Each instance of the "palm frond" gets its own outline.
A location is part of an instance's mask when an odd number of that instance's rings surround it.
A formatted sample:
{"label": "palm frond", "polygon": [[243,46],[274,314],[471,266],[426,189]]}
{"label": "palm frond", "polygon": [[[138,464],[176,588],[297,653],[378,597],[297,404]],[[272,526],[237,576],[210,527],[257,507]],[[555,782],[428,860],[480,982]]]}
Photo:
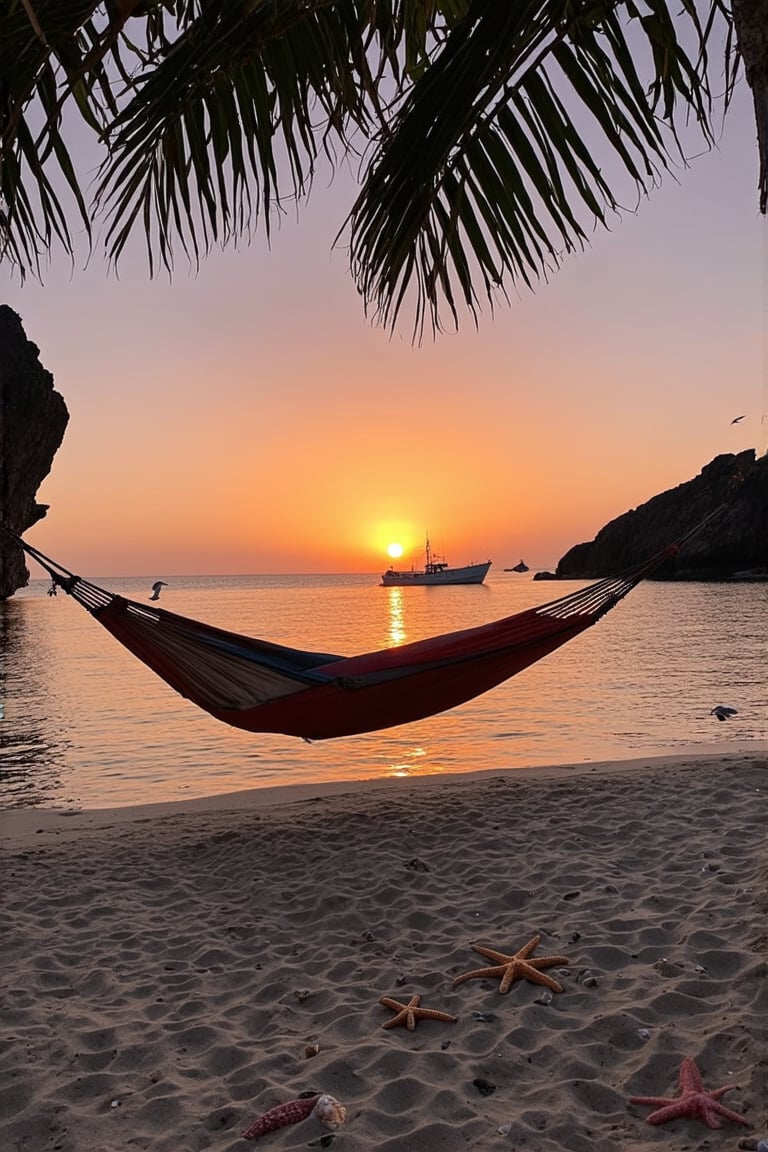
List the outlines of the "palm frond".
{"label": "palm frond", "polygon": [[[686,161],[683,140],[690,120],[708,145],[712,143],[710,73],[723,67],[726,107],[739,64],[728,0],[642,0],[104,0],[8,0],[0,6],[0,257],[24,272],[36,271],[54,244],[72,254],[71,209],[90,242],[93,218],[104,218],[106,254],[116,263],[135,232],[145,236],[150,271],[172,266],[178,249],[195,265],[209,250],[263,227],[268,235],[274,215],[309,195],[322,151],[332,166],[351,153],[360,157],[362,188],[349,216],[350,264],[369,311],[390,327],[406,307],[414,313],[414,339],[479,310],[518,283],[533,287],[620,210],[627,195],[635,202],[660,180],[666,168]],[[67,128],[75,115],[91,133],[103,159],[93,200],[87,199]]]}
{"label": "palm frond", "polygon": [[[519,0],[514,4],[475,0],[464,20],[451,30],[440,53],[406,96],[374,156],[349,219],[351,267],[362,294],[379,321],[392,327],[405,300],[413,299],[414,339],[420,339],[425,325],[440,329],[445,304],[454,327],[458,320],[456,296],[476,319],[480,287],[491,306],[505,278],[530,285],[556,268],[566,253],[583,245],[590,230],[618,211],[627,176],[636,197],[646,193],[672,161],[684,162],[677,121],[692,116],[707,144],[712,138],[707,48],[717,20],[729,29],[729,14],[717,4],[717,18],[702,26],[692,5],[683,5],[684,29],[671,19],[665,0],[648,0],[642,5],[599,0],[576,5],[569,0]],[[612,178],[588,141],[600,142],[617,161]],[[636,60],[646,57],[645,79]],[[683,47],[684,34],[694,46],[692,52]]]}
{"label": "palm frond", "polygon": [[149,266],[154,269],[156,252],[164,265],[172,268],[174,239],[194,262],[214,243],[226,244],[262,216],[268,231],[270,216],[284,197],[299,199],[308,193],[321,140],[316,123],[343,136],[348,120],[363,123],[368,112],[351,58],[362,36],[353,5],[319,1],[305,4],[253,3],[246,15],[240,0],[219,0],[185,31],[154,66],[145,70],[132,95],[109,129],[109,155],[103,167],[96,200],[110,218],[106,241],[110,258],[118,260],[139,215],[152,224],[146,231]]}
{"label": "palm frond", "polygon": [[87,237],[91,236],[91,214],[63,127],[66,106],[74,107],[92,132],[100,134],[117,109],[112,87],[114,80],[110,71],[118,60],[122,40],[120,24],[107,19],[96,0],[10,0],[0,8],[0,256],[19,268],[22,275],[29,271],[39,273],[41,257],[48,254],[54,236],[71,255],[72,243],[66,203],[69,196]]}

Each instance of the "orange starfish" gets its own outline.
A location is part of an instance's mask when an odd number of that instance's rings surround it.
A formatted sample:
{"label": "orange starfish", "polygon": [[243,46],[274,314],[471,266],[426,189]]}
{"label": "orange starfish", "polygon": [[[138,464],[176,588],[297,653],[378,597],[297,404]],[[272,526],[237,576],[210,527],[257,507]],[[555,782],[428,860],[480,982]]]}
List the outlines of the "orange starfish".
{"label": "orange starfish", "polygon": [[704,1089],[701,1075],[693,1059],[687,1056],[682,1062],[679,1075],[680,1094],[674,1098],[648,1097],[637,1096],[630,1098],[630,1103],[662,1106],[646,1117],[646,1122],[653,1125],[660,1124],[681,1117],[692,1118],[701,1117],[710,1129],[720,1129],[722,1126],[715,1117],[719,1115],[735,1123],[750,1125],[750,1121],[719,1103],[719,1098],[737,1085],[729,1085],[709,1091]]}
{"label": "orange starfish", "polygon": [[569,958],[560,955],[539,957],[534,959],[528,959],[542,937],[538,934],[514,954],[509,955],[476,945],[472,945],[473,950],[486,958],[496,962],[495,966],[472,971],[461,975],[454,980],[452,984],[457,985],[473,978],[502,977],[498,992],[506,993],[516,979],[525,979],[545,986],[556,992],[563,992],[563,987],[555,979],[542,973],[540,969],[571,963]]}
{"label": "orange starfish", "polygon": [[397,1015],[381,1026],[386,1029],[390,1029],[399,1025],[405,1025],[409,1031],[414,1031],[418,1020],[427,1019],[453,1023],[457,1021],[457,1017],[444,1012],[419,1007],[420,995],[414,994],[406,1005],[388,997],[382,997],[379,1002],[386,1007],[396,1011]]}

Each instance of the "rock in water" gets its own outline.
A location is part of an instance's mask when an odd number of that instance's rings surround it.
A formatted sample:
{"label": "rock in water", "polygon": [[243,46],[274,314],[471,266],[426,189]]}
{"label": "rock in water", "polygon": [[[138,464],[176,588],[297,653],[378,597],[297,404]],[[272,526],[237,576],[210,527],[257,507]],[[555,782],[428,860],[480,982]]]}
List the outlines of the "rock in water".
{"label": "rock in water", "polygon": [[[26,336],[20,317],[8,305],[0,305],[0,520],[19,536],[45,516],[48,506],[36,503],[35,498],[38,488],[50,471],[55,454],[62,442],[69,417],[63,397],[53,389],[53,375],[40,364],[38,348]],[[22,551],[0,533],[0,600],[10,597],[15,591],[28,583],[29,575]]]}
{"label": "rock in water", "polygon": [[574,546],[559,561],[555,575],[560,578],[594,579],[616,574],[644,561],[692,529],[712,512],[720,511],[653,577],[659,579],[696,580],[768,580],[768,454],[757,458],[754,449],[718,456],[702,469],[698,476],[653,498],[637,508],[618,517],[601,529],[593,541]]}

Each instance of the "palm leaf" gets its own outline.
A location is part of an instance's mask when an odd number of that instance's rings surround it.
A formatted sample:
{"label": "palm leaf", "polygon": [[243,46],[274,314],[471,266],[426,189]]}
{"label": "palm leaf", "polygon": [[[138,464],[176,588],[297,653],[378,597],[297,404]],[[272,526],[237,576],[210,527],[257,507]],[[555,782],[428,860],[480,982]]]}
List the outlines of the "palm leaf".
{"label": "palm leaf", "polygon": [[[368,115],[362,89],[350,58],[363,35],[352,4],[253,3],[246,14],[240,0],[222,0],[206,6],[206,11],[144,76],[110,129],[109,150],[96,197],[110,218],[106,241],[110,256],[117,261],[131,233],[138,199],[145,210],[151,207],[157,238],[147,233],[148,257],[153,268],[156,250],[165,266],[173,267],[173,237],[181,237],[185,249],[197,258],[214,243],[227,243],[261,213],[266,224],[285,196],[300,200],[309,190],[323,130],[343,138],[349,122],[364,125]],[[181,221],[169,209],[180,201],[189,207]]]}
{"label": "palm leaf", "polygon": [[[464,306],[477,318],[475,289],[467,288],[465,260],[468,253],[491,306],[500,276],[529,283],[559,264],[564,253],[582,244],[590,228],[619,210],[619,198],[628,183],[636,196],[646,194],[667,167],[682,156],[677,119],[692,114],[707,143],[712,140],[707,48],[716,24],[728,28],[728,14],[716,3],[717,15],[704,28],[686,4],[679,29],[663,0],[648,0],[642,20],[636,5],[603,0],[577,5],[564,0],[521,0],[509,5],[490,0],[474,0],[465,20],[449,32],[442,51],[405,97],[370,166],[349,218],[352,270],[362,294],[379,321],[392,327],[410,287],[417,294],[416,311],[435,329],[442,327],[441,305],[445,304],[456,321],[455,301],[442,293],[457,246],[442,234],[462,219],[462,256],[454,268],[463,287]],[[610,177],[585,144],[586,136],[602,141],[617,162]],[[415,249],[447,264],[443,269],[424,262],[416,272],[406,254]],[[537,247],[519,245],[520,226],[539,238]],[[514,231],[507,197],[499,197],[499,183],[514,191]],[[636,60],[645,55],[647,76],[643,81]],[[496,242],[496,257],[487,259],[488,237]],[[695,44],[693,55],[682,46],[684,37]],[[492,169],[481,159],[494,154]]]}
{"label": "palm leaf", "polygon": [[[35,270],[54,242],[73,252],[69,221],[72,205],[88,236],[96,212],[106,217],[105,250],[116,262],[135,232],[144,234],[151,274],[160,264],[172,269],[177,249],[196,264],[209,249],[269,225],[287,202],[308,196],[322,151],[333,166],[354,150],[365,158],[361,190],[349,217],[351,268],[369,310],[391,327],[406,306],[414,311],[414,337],[479,310],[517,280],[533,288],[618,211],[626,195],[644,196],[671,164],[684,162],[683,126],[690,117],[708,144],[712,139],[708,72],[724,60],[726,106],[737,72],[730,11],[718,0],[632,0],[141,0],[106,5],[89,0],[8,0],[0,6],[0,256],[24,271]],[[93,204],[84,195],[65,129],[75,113],[95,136],[104,156]],[[711,45],[720,39],[715,65],[710,65]]]}
{"label": "palm leaf", "polygon": [[117,27],[104,19],[93,20],[101,5],[92,0],[9,0],[0,6],[0,256],[18,267],[23,277],[29,270],[39,274],[41,257],[48,254],[54,235],[69,253],[73,252],[68,216],[68,196],[89,239],[91,232],[91,211],[83,193],[75,161],[66,141],[63,125],[66,105],[76,110],[91,131],[100,134],[117,107],[113,92],[114,75],[125,41]]}

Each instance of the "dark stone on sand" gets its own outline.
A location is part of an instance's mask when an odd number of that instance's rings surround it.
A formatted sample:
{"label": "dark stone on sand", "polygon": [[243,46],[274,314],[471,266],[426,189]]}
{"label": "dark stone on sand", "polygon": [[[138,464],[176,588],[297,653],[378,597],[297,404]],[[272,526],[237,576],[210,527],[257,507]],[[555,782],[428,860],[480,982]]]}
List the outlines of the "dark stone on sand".
{"label": "dark stone on sand", "polygon": [[473,1084],[480,1094],[484,1096],[488,1096],[496,1091],[496,1085],[484,1078],[477,1078],[473,1080]]}

